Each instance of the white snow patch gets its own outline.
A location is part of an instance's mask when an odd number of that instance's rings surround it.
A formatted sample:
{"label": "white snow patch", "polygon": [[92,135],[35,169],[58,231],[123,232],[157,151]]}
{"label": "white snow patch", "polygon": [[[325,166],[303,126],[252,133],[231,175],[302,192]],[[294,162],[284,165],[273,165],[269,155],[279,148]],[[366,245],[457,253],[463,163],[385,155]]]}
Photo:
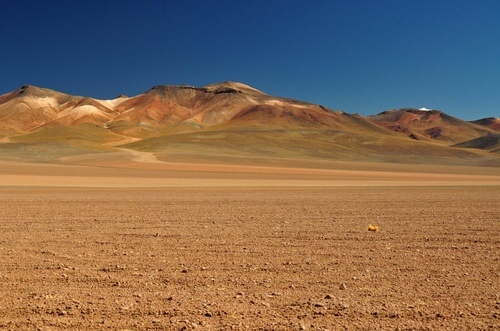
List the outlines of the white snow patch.
{"label": "white snow patch", "polygon": [[428,109],[430,108],[421,107],[423,108],[419,108],[419,110],[424,111],[430,111],[434,109]]}

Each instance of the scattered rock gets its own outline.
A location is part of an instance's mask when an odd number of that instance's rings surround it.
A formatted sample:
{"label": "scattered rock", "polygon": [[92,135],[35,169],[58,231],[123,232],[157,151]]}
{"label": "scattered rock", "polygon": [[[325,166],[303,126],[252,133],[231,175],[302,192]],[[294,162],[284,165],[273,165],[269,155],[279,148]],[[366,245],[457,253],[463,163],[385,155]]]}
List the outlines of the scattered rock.
{"label": "scattered rock", "polygon": [[67,315],[67,311],[62,309],[59,309],[59,307],[56,311],[57,315],[62,316],[63,316]]}

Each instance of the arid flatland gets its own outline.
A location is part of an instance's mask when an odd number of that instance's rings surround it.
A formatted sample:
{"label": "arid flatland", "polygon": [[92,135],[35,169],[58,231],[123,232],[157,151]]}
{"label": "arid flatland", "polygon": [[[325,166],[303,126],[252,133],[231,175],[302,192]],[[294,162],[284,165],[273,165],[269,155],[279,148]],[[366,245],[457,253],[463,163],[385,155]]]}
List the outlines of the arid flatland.
{"label": "arid flatland", "polygon": [[[3,187],[0,202],[0,329],[5,330],[242,330],[472,330],[492,330],[500,328],[499,246],[500,190],[499,185],[444,187],[389,187],[265,188],[160,188],[156,189]],[[379,225],[379,232],[366,231],[368,224]]]}

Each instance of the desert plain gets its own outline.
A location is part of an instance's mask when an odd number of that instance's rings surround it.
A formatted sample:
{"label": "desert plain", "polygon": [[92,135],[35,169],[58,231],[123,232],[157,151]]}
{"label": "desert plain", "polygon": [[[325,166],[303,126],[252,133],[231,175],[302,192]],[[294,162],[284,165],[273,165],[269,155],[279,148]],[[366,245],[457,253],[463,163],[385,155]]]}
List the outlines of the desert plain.
{"label": "desert plain", "polygon": [[[500,313],[499,251],[500,235],[500,170],[492,167],[422,166],[349,162],[297,162],[281,166],[177,162],[171,163],[151,159],[147,153],[116,162],[116,158],[81,158],[70,164],[0,162],[0,330],[498,330]],[[378,227],[379,231],[367,231],[370,224]]]}

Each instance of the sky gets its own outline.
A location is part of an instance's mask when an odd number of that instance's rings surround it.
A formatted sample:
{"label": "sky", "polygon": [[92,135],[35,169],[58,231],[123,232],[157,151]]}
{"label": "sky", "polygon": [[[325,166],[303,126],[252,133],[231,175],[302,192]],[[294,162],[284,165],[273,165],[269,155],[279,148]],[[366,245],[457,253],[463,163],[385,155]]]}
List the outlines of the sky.
{"label": "sky", "polygon": [[132,96],[144,93],[155,85],[186,84],[200,86],[227,81],[242,82],[272,95],[292,98],[351,113],[369,115],[392,109],[406,107],[439,109],[453,116],[468,120],[500,115],[500,1],[496,0],[343,0],[288,1],[282,0],[231,0],[165,0],[131,1],[1,0],[0,5],[0,94],[11,92],[24,84],[29,84],[71,94],[111,100],[120,94]]}

